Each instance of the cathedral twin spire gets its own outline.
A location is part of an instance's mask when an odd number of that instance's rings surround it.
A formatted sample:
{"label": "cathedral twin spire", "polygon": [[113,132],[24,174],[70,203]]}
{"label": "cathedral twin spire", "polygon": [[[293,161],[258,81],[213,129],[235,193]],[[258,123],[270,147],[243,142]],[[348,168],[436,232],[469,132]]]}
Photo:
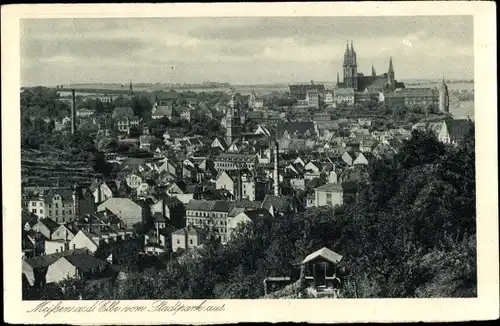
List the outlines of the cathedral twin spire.
{"label": "cathedral twin spire", "polygon": [[352,40],[349,47],[349,41],[347,41],[346,46],[346,50],[344,56],[344,66],[348,66],[350,65],[354,66],[357,65],[357,55],[355,51],[353,45],[353,44]]}

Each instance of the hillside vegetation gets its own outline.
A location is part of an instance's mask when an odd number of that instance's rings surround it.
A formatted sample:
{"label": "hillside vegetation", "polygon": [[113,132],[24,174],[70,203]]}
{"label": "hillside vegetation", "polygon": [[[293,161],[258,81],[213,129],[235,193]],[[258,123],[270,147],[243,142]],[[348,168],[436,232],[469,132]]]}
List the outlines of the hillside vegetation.
{"label": "hillside vegetation", "polygon": [[[276,217],[271,225],[261,222],[241,226],[233,240],[223,247],[214,237],[202,248],[181,260],[167,263],[166,268],[148,273],[130,273],[127,280],[121,281],[113,295],[86,291],[84,297],[89,298],[143,299],[252,298],[264,297],[263,278],[270,276],[289,276],[293,266],[308,254],[322,247],[328,247],[344,256],[343,265],[347,271],[339,297],[352,298],[390,297],[395,298],[428,297],[473,297],[477,295],[476,262],[475,155],[473,132],[457,147],[447,146],[437,141],[433,134],[415,131],[398,154],[391,159],[381,160],[370,166],[368,185],[363,186],[355,203],[340,210],[326,207],[312,208],[302,213]],[[296,297],[293,285],[283,297]]]}

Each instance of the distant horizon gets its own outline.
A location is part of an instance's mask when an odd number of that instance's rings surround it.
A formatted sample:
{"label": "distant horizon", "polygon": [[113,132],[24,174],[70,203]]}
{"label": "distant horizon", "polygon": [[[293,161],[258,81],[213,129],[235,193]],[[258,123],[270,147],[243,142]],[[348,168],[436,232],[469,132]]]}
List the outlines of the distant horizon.
{"label": "distant horizon", "polygon": [[223,80],[234,85],[277,84],[284,81],[317,80],[335,80],[338,73],[342,76],[342,63],[347,41],[352,42],[357,53],[358,72],[369,75],[373,64],[378,75],[388,71],[389,57],[393,59],[396,80],[415,79],[474,79],[474,45],[472,16],[374,16],[361,18],[357,17],[247,17],[233,18],[225,17],[205,18],[89,18],[67,19],[21,19],[21,85],[58,85],[96,83],[122,83],[131,80],[167,80],[171,83],[195,84],[205,80]]}
{"label": "distant horizon", "polygon": [[[231,83],[223,81],[193,82],[195,83],[164,82],[146,82],[142,81],[136,82],[132,81],[132,85],[140,85],[144,84],[149,85],[201,85],[205,83],[229,84],[231,86],[257,86],[280,85],[307,84],[311,83],[311,81],[274,82],[266,83]],[[65,87],[69,86],[90,85],[124,85],[124,89],[128,90],[130,81],[125,82],[78,82],[67,84],[59,84],[51,85],[47,84],[43,85],[21,85],[21,88],[42,87],[55,87],[61,85]],[[442,80],[442,78],[409,78],[407,79],[399,79],[399,81],[406,83],[412,82],[427,81],[438,82]],[[457,81],[470,82],[474,83],[474,78],[448,78],[444,77],[445,81]],[[337,80],[327,81],[319,81],[312,81],[316,84],[335,84]]]}

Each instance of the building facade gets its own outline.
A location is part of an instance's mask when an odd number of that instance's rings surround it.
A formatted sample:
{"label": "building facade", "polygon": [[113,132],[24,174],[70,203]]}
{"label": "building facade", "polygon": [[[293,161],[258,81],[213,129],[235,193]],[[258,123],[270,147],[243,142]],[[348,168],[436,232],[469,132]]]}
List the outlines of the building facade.
{"label": "building facade", "polygon": [[53,188],[35,195],[30,198],[27,203],[28,205],[27,209],[34,214],[40,219],[49,218],[58,223],[62,223],[71,222],[83,215],[93,212],[95,209],[95,202],[94,197],[88,189],[83,189],[77,185],[72,188]]}

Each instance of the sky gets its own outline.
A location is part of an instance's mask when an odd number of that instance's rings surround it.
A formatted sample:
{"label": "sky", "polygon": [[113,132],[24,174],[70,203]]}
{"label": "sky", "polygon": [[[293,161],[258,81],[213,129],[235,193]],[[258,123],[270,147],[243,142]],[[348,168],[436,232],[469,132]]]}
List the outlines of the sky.
{"label": "sky", "polygon": [[370,75],[372,63],[378,73],[386,72],[392,55],[397,80],[445,77],[449,79],[473,79],[473,16],[403,16],[379,17],[266,17],[244,18],[120,18],[38,19],[21,19],[21,86],[72,84],[70,83],[127,83],[131,80],[136,83],[146,82],[175,83],[199,83],[207,81],[228,82],[234,84],[255,84],[288,83],[300,81],[335,81],[337,73],[341,73],[346,42],[352,40],[358,57],[358,72]]}

